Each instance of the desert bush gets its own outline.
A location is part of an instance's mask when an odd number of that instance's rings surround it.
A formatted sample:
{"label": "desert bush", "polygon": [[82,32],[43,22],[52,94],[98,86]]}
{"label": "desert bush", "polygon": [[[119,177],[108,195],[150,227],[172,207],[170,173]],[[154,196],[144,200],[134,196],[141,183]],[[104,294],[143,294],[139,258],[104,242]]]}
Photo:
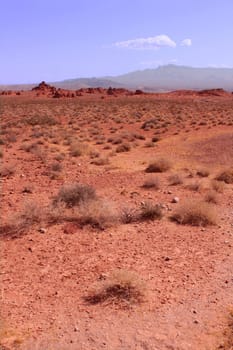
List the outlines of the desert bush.
{"label": "desert bush", "polygon": [[31,152],[37,148],[38,148],[38,144],[36,142],[32,143],[26,143],[28,142],[24,143],[20,146],[20,150],[23,150],[27,152]]}
{"label": "desert bush", "polygon": [[117,153],[126,152],[130,151],[131,148],[129,144],[127,143],[124,143],[120,144],[118,147],[117,145],[116,151]]}
{"label": "desert bush", "polygon": [[223,193],[226,185],[225,184],[224,182],[218,181],[213,179],[211,182],[211,185],[212,189],[219,193]]}
{"label": "desert bush", "polygon": [[154,203],[149,201],[148,201],[141,205],[141,211],[139,217],[140,219],[144,221],[151,220],[157,220],[162,218],[163,214],[160,205]]}
{"label": "desert bush", "polygon": [[92,186],[83,184],[75,183],[70,183],[72,184],[68,184],[61,187],[57,195],[54,200],[54,204],[56,204],[60,202],[64,202],[65,203],[67,207],[73,207],[88,202],[97,198],[95,190]]}
{"label": "desert bush", "polygon": [[85,145],[79,142],[75,142],[70,145],[70,155],[74,157],[78,157],[84,154],[85,150]]}
{"label": "desert bush", "polygon": [[176,222],[183,225],[202,226],[212,225],[216,224],[217,220],[217,214],[214,207],[210,204],[205,202],[197,201],[187,201],[187,202],[180,205],[171,216],[171,219]]}
{"label": "desert bush", "polygon": [[202,183],[201,183],[198,181],[194,181],[190,183],[185,186],[185,188],[191,191],[195,191],[196,192],[200,191],[203,187],[202,188]]}
{"label": "desert bush", "polygon": [[146,292],[145,282],[134,272],[122,269],[117,270],[113,271],[108,275],[107,274],[106,279],[102,280],[96,285],[92,289],[84,299],[87,302],[92,305],[101,303],[105,303],[117,305],[121,307],[127,307],[133,304],[140,304],[145,300]]}
{"label": "desert bush", "polygon": [[156,136],[153,136],[152,138],[152,142],[156,143],[156,142],[160,141],[160,137]]}
{"label": "desert bush", "polygon": [[156,190],[158,190],[160,187],[160,181],[158,177],[156,176],[151,176],[147,178],[144,182],[142,186],[143,188],[148,189],[152,189],[152,188]]}
{"label": "desert bush", "polygon": [[212,191],[207,192],[204,198],[205,201],[209,203],[217,204],[218,202],[218,198],[216,192],[212,190]]}
{"label": "desert bush", "polygon": [[155,147],[155,144],[151,141],[147,141],[146,143],[145,141],[144,147],[149,148]]}
{"label": "desert bush", "polygon": [[148,173],[164,172],[170,169],[171,167],[171,162],[167,159],[161,158],[156,160],[155,160],[149,164],[147,168],[144,170]]}
{"label": "desert bush", "polygon": [[125,224],[129,224],[134,222],[138,219],[137,218],[136,210],[132,208],[128,207],[124,207],[123,209],[122,207],[120,218],[122,223]]}
{"label": "desert bush", "polygon": [[183,179],[181,175],[179,174],[173,174],[169,176],[168,179],[169,185],[175,186],[176,185],[183,184]]}
{"label": "desert bush", "polygon": [[57,124],[58,123],[55,118],[52,117],[47,115],[34,115],[29,117],[25,120],[26,124],[33,126],[38,125],[47,125],[52,126]]}
{"label": "desert bush", "polygon": [[4,236],[16,235],[20,235],[24,233],[32,225],[37,224],[42,222],[45,218],[46,217],[44,208],[41,207],[37,202],[33,201],[29,201],[25,202],[22,209],[17,213],[11,214],[8,216],[8,220],[6,223],[2,223],[0,226],[0,234]]}
{"label": "desert bush", "polygon": [[201,169],[197,170],[197,175],[201,177],[208,177],[210,173],[210,171],[206,168],[199,168]]}
{"label": "desert bush", "polygon": [[118,215],[117,211],[115,207],[111,202],[101,199],[97,199],[87,203],[87,202],[82,204],[79,209],[78,217],[78,221],[82,226],[87,225],[89,225],[95,228],[103,230],[108,227],[112,226],[112,225],[117,223],[118,219]]}
{"label": "desert bush", "polygon": [[101,166],[109,164],[109,158],[105,157],[106,158],[101,157],[101,158],[96,159],[92,161],[91,160],[91,164],[98,165],[96,166]]}
{"label": "desert bush", "polygon": [[51,171],[58,172],[62,171],[62,164],[58,163],[60,162],[55,162],[51,164],[50,164],[49,168]]}
{"label": "desert bush", "polygon": [[228,168],[230,169],[226,169],[217,175],[215,179],[218,181],[220,181],[224,182],[228,184],[233,184],[233,168]]}
{"label": "desert bush", "polygon": [[0,177],[7,177],[13,175],[15,172],[15,165],[13,164],[4,164],[0,165]]}
{"label": "desert bush", "polygon": [[55,155],[54,158],[56,161],[60,161],[64,160],[65,156],[65,154],[63,153],[59,153]]}

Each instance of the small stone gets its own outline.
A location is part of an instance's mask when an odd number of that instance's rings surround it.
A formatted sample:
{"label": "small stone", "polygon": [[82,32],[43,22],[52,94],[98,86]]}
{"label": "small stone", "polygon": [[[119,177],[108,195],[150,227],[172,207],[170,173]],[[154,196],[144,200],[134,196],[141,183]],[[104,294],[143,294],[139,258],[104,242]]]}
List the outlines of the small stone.
{"label": "small stone", "polygon": [[166,193],[171,194],[172,194],[172,190],[171,192],[170,190]]}
{"label": "small stone", "polygon": [[44,228],[39,228],[39,230],[38,231],[43,234],[44,234],[48,231]]}
{"label": "small stone", "polygon": [[172,199],[172,203],[178,203],[179,201],[179,197],[175,197]]}

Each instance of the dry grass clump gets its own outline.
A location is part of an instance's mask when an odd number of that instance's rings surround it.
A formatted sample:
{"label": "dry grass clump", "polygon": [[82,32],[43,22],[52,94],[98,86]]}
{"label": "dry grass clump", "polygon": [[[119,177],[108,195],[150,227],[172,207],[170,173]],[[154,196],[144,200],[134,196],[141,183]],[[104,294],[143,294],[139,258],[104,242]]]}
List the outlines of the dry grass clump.
{"label": "dry grass clump", "polygon": [[205,201],[209,203],[217,204],[218,202],[218,197],[215,191],[211,190],[208,192],[207,192],[204,198]]}
{"label": "dry grass clump", "polygon": [[91,164],[93,164],[99,166],[108,165],[109,163],[109,158],[107,157],[100,157],[102,158],[98,158],[92,161],[91,160]]}
{"label": "dry grass clump", "polygon": [[154,203],[149,201],[147,201],[141,206],[141,210],[139,218],[144,221],[151,220],[158,220],[162,218],[163,216],[162,210],[160,206],[160,205]]}
{"label": "dry grass clump", "polygon": [[15,165],[13,164],[4,164],[0,165],[0,177],[7,177],[13,175],[15,172]]}
{"label": "dry grass clump", "polygon": [[126,152],[130,151],[131,148],[129,144],[127,143],[124,143],[120,144],[118,147],[117,145],[116,152],[119,153]]}
{"label": "dry grass clump", "polygon": [[197,181],[194,181],[190,183],[185,186],[185,188],[191,191],[193,191],[197,192],[202,190],[203,188],[203,186],[201,182]]}
{"label": "dry grass clump", "polygon": [[75,142],[70,145],[70,155],[74,157],[78,157],[83,155],[87,150],[87,148],[88,148],[86,144],[79,142]]}
{"label": "dry grass clump", "polygon": [[156,160],[155,160],[149,164],[147,168],[146,167],[145,172],[149,173],[164,172],[165,172],[170,169],[172,165],[171,164],[170,160],[164,158],[160,158]]}
{"label": "dry grass clump", "polygon": [[220,350],[218,349],[225,350],[232,350],[233,348],[233,308],[231,307],[230,306],[226,319],[226,325],[221,338],[220,340],[220,344],[218,346],[215,350]]}
{"label": "dry grass clump", "polygon": [[169,186],[170,185],[174,186],[176,185],[183,184],[183,177],[179,174],[172,174],[172,175],[168,177]]}
{"label": "dry grass clump", "polygon": [[226,185],[225,184],[225,183],[220,181],[214,180],[213,181],[212,179],[211,184],[212,189],[219,193],[223,193]]}
{"label": "dry grass clump", "polygon": [[214,225],[217,221],[217,214],[215,208],[210,204],[205,202],[197,201],[185,201],[187,202],[182,204],[175,210],[176,211],[172,214],[171,219],[176,222],[183,225],[202,226]]}
{"label": "dry grass clump", "polygon": [[68,208],[74,207],[84,203],[97,199],[95,190],[92,186],[83,184],[75,183],[70,183],[72,184],[67,184],[61,187],[57,195],[54,200],[54,204],[61,202],[65,203]]}
{"label": "dry grass clump", "polygon": [[151,176],[147,178],[142,186],[143,188],[148,189],[153,189],[158,190],[160,187],[160,181],[158,177],[156,176]]}
{"label": "dry grass clump", "polygon": [[39,125],[47,125],[52,126],[58,124],[58,121],[54,118],[52,116],[46,115],[36,115],[28,117],[25,121],[25,123],[32,126]]}
{"label": "dry grass clump", "polygon": [[119,270],[112,271],[105,279],[101,281],[96,285],[93,288],[84,299],[88,303],[93,305],[101,303],[102,304],[108,304],[117,305],[120,307],[129,307],[133,304],[140,304],[145,300],[146,292],[145,282],[134,272],[122,269],[117,269]]}
{"label": "dry grass clump", "polygon": [[110,202],[105,200],[97,199],[88,203],[84,203],[79,209],[78,217],[78,221],[82,226],[87,225],[89,225],[95,228],[103,230],[108,227],[109,227],[118,222],[118,214],[116,209],[114,205]]}
{"label": "dry grass clump", "polygon": [[218,181],[220,181],[224,182],[228,184],[233,184],[233,168],[228,168],[230,169],[227,169],[218,174],[215,179]]}
{"label": "dry grass clump", "polygon": [[122,223],[125,224],[129,224],[134,222],[137,221],[137,213],[135,209],[128,207],[124,207],[123,209],[122,207],[120,218]]}
{"label": "dry grass clump", "polygon": [[8,221],[5,223],[1,224],[0,229],[0,234],[4,236],[15,235],[19,235],[25,232],[32,225],[40,223],[44,221],[46,217],[46,212],[37,202],[33,201],[28,201],[24,203],[23,207],[18,213],[11,215],[8,217]]}
{"label": "dry grass clump", "polygon": [[210,171],[206,168],[201,168],[197,170],[197,175],[201,177],[208,177],[210,173]]}

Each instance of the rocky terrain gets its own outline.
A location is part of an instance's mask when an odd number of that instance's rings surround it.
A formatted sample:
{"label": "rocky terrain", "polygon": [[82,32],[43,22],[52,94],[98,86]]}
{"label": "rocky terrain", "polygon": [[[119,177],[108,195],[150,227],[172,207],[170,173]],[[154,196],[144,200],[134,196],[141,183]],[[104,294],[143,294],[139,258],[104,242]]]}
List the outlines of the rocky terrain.
{"label": "rocky terrain", "polygon": [[233,345],[232,311],[233,279],[232,273],[233,251],[233,94],[220,89],[200,91],[182,91],[160,94],[152,94],[113,88],[89,88],[70,91],[53,87],[43,82],[31,91],[2,92],[0,98],[1,130],[0,140],[1,222],[0,228],[1,250],[0,268],[1,312],[0,349],[45,350],[95,350],[99,349],[118,350],[231,350]]}

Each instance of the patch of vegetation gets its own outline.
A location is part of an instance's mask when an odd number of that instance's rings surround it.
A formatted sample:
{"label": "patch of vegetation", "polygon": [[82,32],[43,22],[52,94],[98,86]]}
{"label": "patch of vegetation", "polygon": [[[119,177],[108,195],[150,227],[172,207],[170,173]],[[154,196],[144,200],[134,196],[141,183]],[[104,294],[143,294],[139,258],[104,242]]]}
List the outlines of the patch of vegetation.
{"label": "patch of vegetation", "polygon": [[205,202],[197,201],[188,201],[185,203],[180,205],[171,216],[171,219],[181,225],[202,226],[215,225],[217,222],[217,214],[215,208],[210,204]]}
{"label": "patch of vegetation", "polygon": [[162,210],[160,205],[154,203],[149,201],[146,201],[141,207],[140,219],[144,221],[151,220],[158,220],[162,218],[163,216]]}
{"label": "patch of vegetation", "polygon": [[233,184],[233,168],[228,168],[230,169],[227,169],[223,171],[219,174],[217,175],[215,179],[218,181],[221,181],[226,183],[227,184]]}
{"label": "patch of vegetation", "polygon": [[97,198],[95,190],[92,186],[83,184],[75,183],[70,183],[72,184],[67,184],[61,187],[57,195],[54,200],[54,204],[61,202],[65,203],[66,206],[70,208],[76,206],[89,202],[96,199]]}
{"label": "patch of vegetation", "polygon": [[150,173],[158,173],[165,172],[171,168],[171,163],[168,159],[162,158],[158,158],[160,159],[155,160],[149,164],[147,168],[146,167],[145,172]]}
{"label": "patch of vegetation", "polygon": [[143,188],[148,189],[153,189],[158,190],[160,187],[160,181],[158,177],[156,176],[151,176],[147,178],[142,186]]}
{"label": "patch of vegetation", "polygon": [[144,281],[134,272],[126,270],[120,269],[112,272],[102,281],[97,284],[89,293],[84,299],[88,303],[93,305],[97,304],[101,304],[105,303],[117,305],[121,307],[128,307],[134,304],[140,304],[145,300],[146,290]]}
{"label": "patch of vegetation", "polygon": [[169,185],[173,186],[181,184],[183,184],[183,177],[179,174],[173,174],[169,176],[168,179]]}

